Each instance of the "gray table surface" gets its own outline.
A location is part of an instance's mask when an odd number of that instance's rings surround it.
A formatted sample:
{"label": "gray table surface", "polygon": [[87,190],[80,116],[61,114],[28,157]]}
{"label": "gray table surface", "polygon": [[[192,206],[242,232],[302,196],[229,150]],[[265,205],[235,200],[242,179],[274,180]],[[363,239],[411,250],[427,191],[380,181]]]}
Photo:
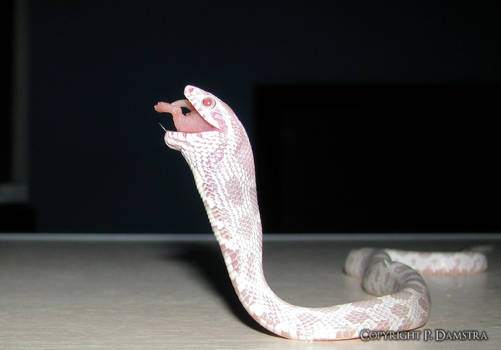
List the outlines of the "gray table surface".
{"label": "gray table surface", "polygon": [[[271,335],[254,322],[239,303],[228,277],[218,246],[213,239],[135,241],[109,240],[2,240],[0,235],[0,349],[270,349],[401,348],[466,348],[499,349],[501,345],[501,241],[481,241],[495,248],[488,256],[490,269],[486,273],[467,276],[424,276],[432,295],[432,312],[425,329],[464,330],[484,330],[490,339],[480,342],[438,341],[381,341],[363,342],[359,340],[328,342],[308,342],[287,340]],[[264,240],[264,268],[269,284],[279,296],[292,303],[307,306],[324,306],[371,298],[361,290],[359,280],[347,276],[342,272],[343,261],[350,249],[362,246],[379,246],[420,250],[454,250],[480,243],[464,240],[439,241],[384,239],[363,242],[359,239],[309,239],[306,235],[301,239]]]}

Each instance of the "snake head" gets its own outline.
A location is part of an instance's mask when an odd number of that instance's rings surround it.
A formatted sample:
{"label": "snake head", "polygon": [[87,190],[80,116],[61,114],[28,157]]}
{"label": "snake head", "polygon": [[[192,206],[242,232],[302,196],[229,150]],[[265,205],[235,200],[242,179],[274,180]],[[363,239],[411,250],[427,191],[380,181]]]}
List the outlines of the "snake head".
{"label": "snake head", "polygon": [[[193,141],[194,136],[204,137],[226,137],[231,127],[232,122],[238,120],[230,107],[214,95],[195,86],[187,85],[184,90],[185,99],[176,101],[172,103],[163,102],[159,102],[154,107],[157,112],[168,113],[172,114],[176,131],[166,131],[165,137],[165,141],[168,146],[177,150],[182,150],[185,143],[189,141]],[[183,113],[183,108],[189,112]]]}

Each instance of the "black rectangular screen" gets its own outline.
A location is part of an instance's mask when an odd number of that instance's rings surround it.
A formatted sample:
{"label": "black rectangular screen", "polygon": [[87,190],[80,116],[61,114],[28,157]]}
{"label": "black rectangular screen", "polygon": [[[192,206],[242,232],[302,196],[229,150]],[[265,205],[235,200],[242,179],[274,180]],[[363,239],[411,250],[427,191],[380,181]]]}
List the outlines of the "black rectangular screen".
{"label": "black rectangular screen", "polygon": [[260,86],[255,89],[254,100],[256,123],[254,139],[258,189],[264,231],[281,233],[318,232],[492,232],[501,230],[499,215],[501,193],[499,184],[501,173],[498,169],[500,142],[498,122],[501,109],[498,102],[500,87],[496,85],[461,85],[375,86]]}

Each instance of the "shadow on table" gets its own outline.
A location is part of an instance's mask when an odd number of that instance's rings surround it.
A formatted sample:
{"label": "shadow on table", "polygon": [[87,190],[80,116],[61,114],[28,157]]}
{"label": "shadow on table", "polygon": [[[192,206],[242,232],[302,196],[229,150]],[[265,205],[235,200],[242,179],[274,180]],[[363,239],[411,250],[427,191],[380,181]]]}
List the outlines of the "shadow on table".
{"label": "shadow on table", "polygon": [[242,322],[251,328],[265,334],[277,336],[270,332],[257,323],[247,312],[240,302],[229,277],[222,255],[217,245],[202,243],[197,244],[191,243],[189,244],[181,244],[177,245],[178,251],[174,256],[169,255],[168,259],[175,259],[184,262],[193,266],[197,269],[209,288],[211,288],[217,293],[222,296],[226,304],[233,314]]}

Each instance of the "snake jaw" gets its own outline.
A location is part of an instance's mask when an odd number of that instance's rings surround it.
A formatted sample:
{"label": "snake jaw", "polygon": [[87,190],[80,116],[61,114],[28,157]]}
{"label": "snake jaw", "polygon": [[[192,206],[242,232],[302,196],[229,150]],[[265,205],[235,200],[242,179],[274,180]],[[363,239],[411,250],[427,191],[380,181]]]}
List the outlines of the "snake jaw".
{"label": "snake jaw", "polygon": [[[219,131],[223,133],[226,131],[226,121],[224,120],[225,108],[225,104],[216,97],[209,93],[199,88],[190,85],[186,85],[184,92],[186,99],[176,101],[171,103],[163,102],[158,102],[154,108],[157,112],[164,113],[168,113],[172,115],[177,132],[188,133],[201,133],[209,131]],[[188,113],[183,113],[182,108],[187,109]]]}
{"label": "snake jaw", "polygon": [[[187,85],[184,92],[187,99],[178,100],[171,103],[163,102],[158,102],[153,108],[160,113],[168,113],[172,115],[176,130],[166,130],[164,138],[165,142],[170,148],[181,151],[189,144],[193,145],[196,144],[199,138],[209,134],[218,138],[224,137],[227,131],[226,122],[224,119],[225,111],[225,104],[216,97],[211,94],[193,86]],[[183,112],[183,109],[188,110],[188,112]]]}

